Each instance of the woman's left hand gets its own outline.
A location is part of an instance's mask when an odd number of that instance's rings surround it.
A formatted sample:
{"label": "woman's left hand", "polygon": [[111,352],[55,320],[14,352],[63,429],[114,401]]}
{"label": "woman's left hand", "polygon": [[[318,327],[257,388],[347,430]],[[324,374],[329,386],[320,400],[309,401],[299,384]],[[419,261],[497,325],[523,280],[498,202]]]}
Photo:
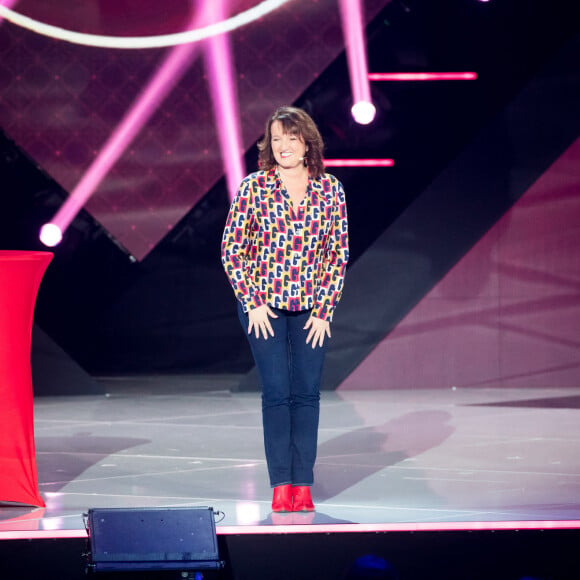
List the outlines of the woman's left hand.
{"label": "woman's left hand", "polygon": [[307,345],[312,339],[312,348],[315,348],[317,344],[322,348],[324,340],[326,334],[329,338],[331,337],[330,324],[327,320],[323,320],[311,315],[305,325],[303,329],[310,329],[307,336],[306,341]]}

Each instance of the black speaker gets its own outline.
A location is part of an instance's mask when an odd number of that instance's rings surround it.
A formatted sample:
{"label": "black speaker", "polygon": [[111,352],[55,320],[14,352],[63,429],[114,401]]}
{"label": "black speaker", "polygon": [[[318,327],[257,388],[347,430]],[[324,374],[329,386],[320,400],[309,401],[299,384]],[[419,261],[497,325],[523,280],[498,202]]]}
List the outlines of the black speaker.
{"label": "black speaker", "polygon": [[118,508],[90,509],[87,515],[90,547],[88,567],[95,572],[175,570],[204,570],[219,569],[224,566],[219,557],[214,514],[212,507],[171,507],[169,508]]}

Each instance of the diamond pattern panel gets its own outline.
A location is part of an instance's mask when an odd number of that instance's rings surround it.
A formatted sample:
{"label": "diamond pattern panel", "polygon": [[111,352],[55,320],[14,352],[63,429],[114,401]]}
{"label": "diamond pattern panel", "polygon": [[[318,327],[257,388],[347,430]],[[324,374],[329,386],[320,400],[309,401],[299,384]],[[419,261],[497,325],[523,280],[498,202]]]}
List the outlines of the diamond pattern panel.
{"label": "diamond pattern panel", "polygon": [[[4,21],[0,26],[0,126],[68,191],[72,191],[170,49],[110,50],[74,45],[39,36]],[[202,57],[196,59],[108,174],[85,208],[136,258],[141,260],[223,175],[222,164]],[[292,103],[344,48],[337,0],[294,0],[271,14],[231,34],[244,148],[250,147],[262,133],[264,121],[275,106]],[[16,6],[20,12],[67,28],[109,34],[157,34],[182,30],[188,18],[186,0],[161,4],[152,0],[93,0],[81,3],[65,0],[48,3],[37,0],[23,0]],[[366,0],[365,17],[370,21],[390,0]],[[257,1],[243,0],[232,3],[235,14],[254,5]]]}

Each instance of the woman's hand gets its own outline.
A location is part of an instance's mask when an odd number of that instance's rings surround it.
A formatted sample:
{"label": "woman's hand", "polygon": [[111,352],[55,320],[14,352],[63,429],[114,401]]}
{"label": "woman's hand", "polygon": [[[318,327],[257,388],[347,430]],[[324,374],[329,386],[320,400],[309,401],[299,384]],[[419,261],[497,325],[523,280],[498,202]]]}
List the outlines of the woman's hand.
{"label": "woman's hand", "polygon": [[266,341],[269,333],[273,338],[274,332],[268,317],[277,318],[279,317],[272,311],[268,305],[265,304],[250,310],[249,310],[248,314],[249,320],[248,333],[250,335],[253,329],[256,338],[259,338],[261,333]]}
{"label": "woman's hand", "polygon": [[321,348],[326,334],[329,338],[331,337],[330,324],[327,320],[323,320],[311,315],[305,325],[303,329],[310,329],[307,336],[306,341],[307,345],[312,339],[312,348],[316,348],[317,342]]}

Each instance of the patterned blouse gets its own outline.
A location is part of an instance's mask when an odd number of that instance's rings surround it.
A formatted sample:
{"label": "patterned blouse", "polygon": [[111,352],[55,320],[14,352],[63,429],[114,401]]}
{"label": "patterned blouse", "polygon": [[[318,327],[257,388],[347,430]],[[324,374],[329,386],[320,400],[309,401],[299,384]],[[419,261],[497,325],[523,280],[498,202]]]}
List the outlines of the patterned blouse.
{"label": "patterned blouse", "polygon": [[349,257],[346,202],[342,184],[332,175],[326,174],[316,179],[310,178],[306,197],[297,208],[293,208],[291,201],[275,169],[251,174],[243,180],[229,211],[222,242],[222,263],[237,298],[243,306],[244,312],[264,304],[280,309],[291,311],[312,309],[312,314],[318,318],[331,321],[336,306],[341,297],[346,266]]}

